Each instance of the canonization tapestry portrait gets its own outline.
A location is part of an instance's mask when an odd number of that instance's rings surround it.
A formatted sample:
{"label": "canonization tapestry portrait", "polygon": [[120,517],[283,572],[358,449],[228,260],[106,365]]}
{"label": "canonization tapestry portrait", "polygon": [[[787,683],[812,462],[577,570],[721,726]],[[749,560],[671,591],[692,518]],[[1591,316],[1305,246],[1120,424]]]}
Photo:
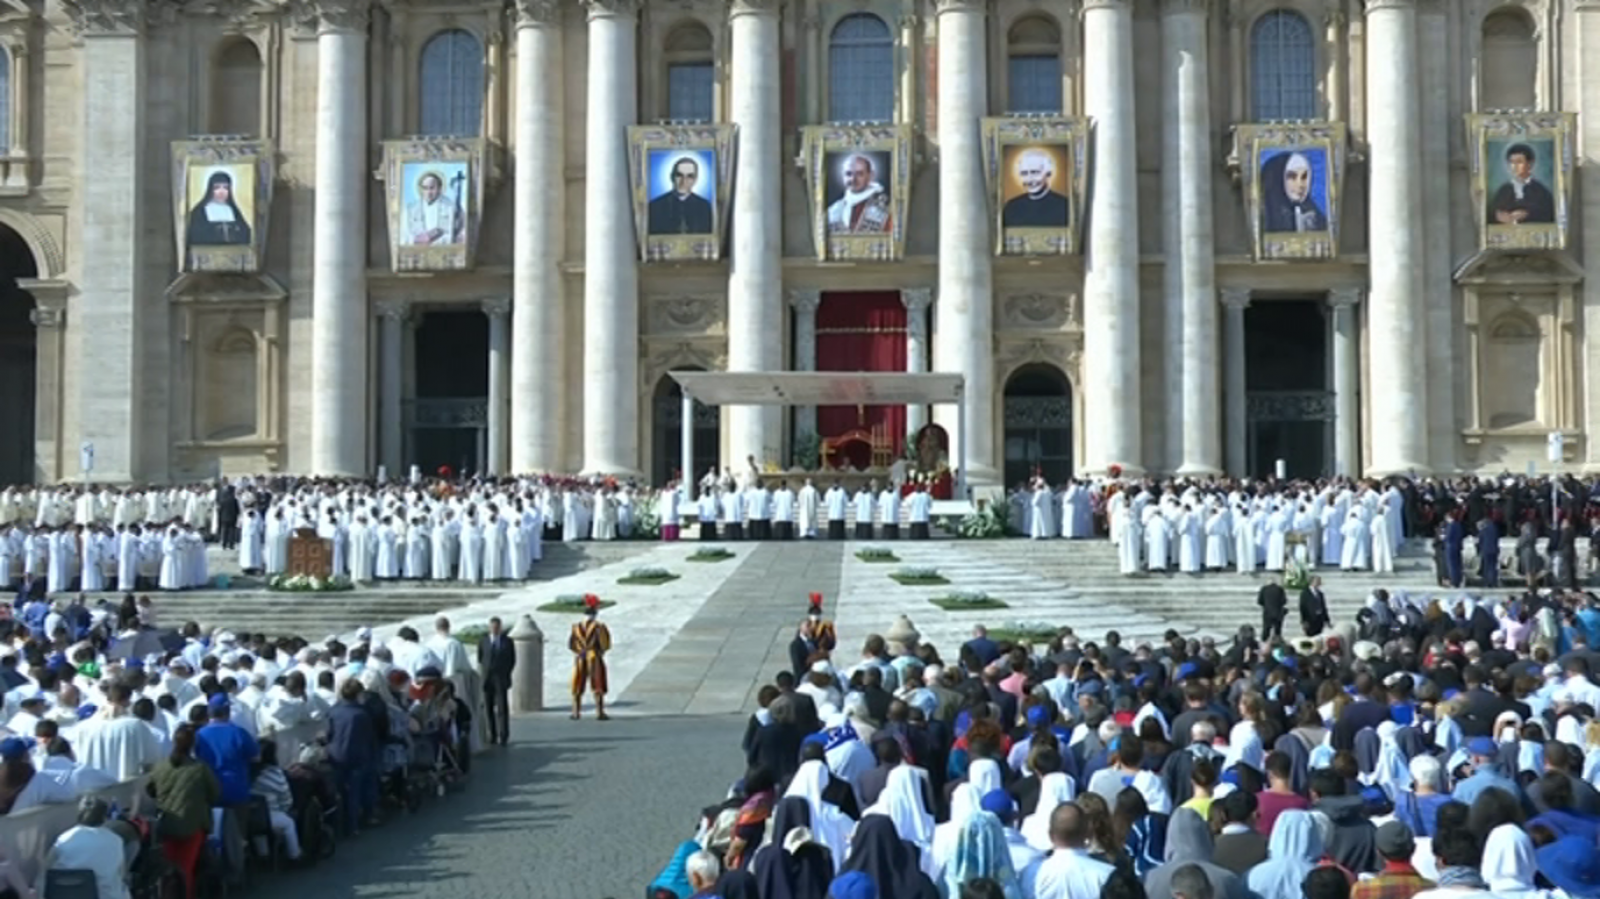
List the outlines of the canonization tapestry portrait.
{"label": "canonization tapestry portrait", "polygon": [[1241,153],[1248,217],[1251,223],[1257,260],[1303,260],[1330,259],[1338,254],[1339,197],[1345,158],[1345,135],[1343,123],[1239,125],[1235,133]]}
{"label": "canonization tapestry portrait", "polygon": [[909,129],[904,126],[825,126],[811,126],[804,130],[802,155],[811,189],[814,238],[819,258],[826,260],[893,260],[902,256],[910,175]]}
{"label": "canonization tapestry portrait", "polygon": [[398,272],[457,271],[473,267],[482,207],[484,170],[482,141],[474,139],[423,139],[385,142],[381,175],[385,188],[392,268]]}
{"label": "canonization tapestry portrait", "polygon": [[996,255],[1067,255],[1078,251],[1078,222],[1085,199],[1084,167],[1088,130],[1081,121],[1063,117],[1029,117],[984,119],[982,125],[985,174],[996,218]]}
{"label": "canonization tapestry portrait", "polygon": [[173,146],[173,195],[176,239],[184,273],[214,272],[243,273],[259,271],[273,181],[271,148],[259,140],[177,141]]}
{"label": "canonization tapestry portrait", "polygon": [[730,125],[665,125],[629,127],[632,188],[641,262],[701,260],[721,259],[732,177],[731,166],[735,129]]}
{"label": "canonization tapestry portrait", "polygon": [[1569,113],[1499,113],[1467,116],[1469,163],[1474,200],[1482,207],[1480,249],[1560,249],[1566,246],[1571,181],[1575,162],[1574,144],[1575,116]]}

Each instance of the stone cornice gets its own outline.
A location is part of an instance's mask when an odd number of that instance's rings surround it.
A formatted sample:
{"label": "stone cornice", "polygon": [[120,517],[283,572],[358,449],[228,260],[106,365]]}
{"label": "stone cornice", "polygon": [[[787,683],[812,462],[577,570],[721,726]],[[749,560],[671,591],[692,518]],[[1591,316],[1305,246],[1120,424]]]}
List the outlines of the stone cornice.
{"label": "stone cornice", "polygon": [[632,18],[636,16],[639,10],[640,0],[582,0],[589,19],[612,17],[623,17]]}
{"label": "stone cornice", "polygon": [[513,9],[518,27],[525,27],[560,24],[563,17],[563,3],[559,0],[513,0]]}
{"label": "stone cornice", "polygon": [[778,15],[782,5],[782,0],[730,0],[729,7],[729,17],[744,15]]}
{"label": "stone cornice", "polygon": [[1389,9],[1408,10],[1414,10],[1417,6],[1417,0],[1365,0],[1365,9],[1367,13],[1379,10]]}
{"label": "stone cornice", "polygon": [[1132,10],[1133,0],[1081,0],[1081,7],[1084,12],[1100,9]]}
{"label": "stone cornice", "polygon": [[987,13],[989,6],[988,0],[935,0],[936,12],[940,13],[957,11]]}
{"label": "stone cornice", "polygon": [[163,0],[61,0],[62,7],[70,17],[74,31],[81,34],[137,34],[143,31],[147,23],[147,16],[156,7],[164,5]]}
{"label": "stone cornice", "polygon": [[367,33],[370,25],[371,0],[297,0],[296,16],[304,26],[315,29],[318,33],[351,32]]}

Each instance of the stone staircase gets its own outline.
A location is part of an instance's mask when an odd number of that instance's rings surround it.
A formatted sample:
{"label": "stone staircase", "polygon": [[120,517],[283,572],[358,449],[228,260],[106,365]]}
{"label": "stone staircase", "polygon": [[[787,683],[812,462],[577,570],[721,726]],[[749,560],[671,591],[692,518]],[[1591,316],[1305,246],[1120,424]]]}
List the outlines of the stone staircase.
{"label": "stone staircase", "polygon": [[[200,590],[171,593],[151,593],[161,625],[175,627],[192,620],[207,629],[218,627],[277,636],[298,636],[314,641],[363,626],[375,626],[449,611],[520,588],[514,584],[470,586],[452,582],[405,582],[372,586],[341,593],[307,594],[272,592],[256,587],[250,579],[239,577],[234,554],[214,546],[207,549],[211,574],[228,576],[234,585],[229,590]],[[617,541],[613,542],[546,543],[532,583],[547,581],[638,556],[660,545],[649,541]]]}

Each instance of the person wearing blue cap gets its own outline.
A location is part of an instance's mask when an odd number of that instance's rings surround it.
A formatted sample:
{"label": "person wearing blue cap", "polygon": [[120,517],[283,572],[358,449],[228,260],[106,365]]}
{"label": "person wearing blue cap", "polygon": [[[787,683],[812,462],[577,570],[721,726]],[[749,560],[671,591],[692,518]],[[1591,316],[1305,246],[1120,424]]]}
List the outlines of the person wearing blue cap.
{"label": "person wearing blue cap", "polygon": [[1491,737],[1481,736],[1468,739],[1466,749],[1470,757],[1471,775],[1458,782],[1452,794],[1452,798],[1469,805],[1487,788],[1496,787],[1506,791],[1510,796],[1521,796],[1522,792],[1517,783],[1501,769],[1499,746]]}
{"label": "person wearing blue cap", "polygon": [[49,777],[39,775],[29,755],[34,745],[32,740],[16,737],[8,737],[0,741],[0,814],[7,815],[40,805],[68,802],[75,798],[71,788]]}
{"label": "person wearing blue cap", "polygon": [[248,731],[231,721],[231,703],[226,693],[218,693],[208,698],[207,705],[210,721],[196,733],[196,756],[206,763],[217,777],[222,791],[222,805],[229,806],[247,803],[250,798],[250,766],[260,755],[257,742]]}
{"label": "person wearing blue cap", "polygon": [[1017,827],[1017,807],[1011,795],[1001,788],[984,794],[980,800],[980,809],[994,815],[1003,827],[1004,835],[1013,870],[1020,875],[1043,857],[1044,853],[1030,844]]}
{"label": "person wearing blue cap", "polygon": [[828,899],[879,899],[879,891],[871,876],[862,871],[846,871],[835,878],[829,888]]}
{"label": "person wearing blue cap", "polygon": [[1557,888],[1573,899],[1600,899],[1600,855],[1593,841],[1576,836],[1566,836],[1537,849],[1535,855],[1538,870]]}

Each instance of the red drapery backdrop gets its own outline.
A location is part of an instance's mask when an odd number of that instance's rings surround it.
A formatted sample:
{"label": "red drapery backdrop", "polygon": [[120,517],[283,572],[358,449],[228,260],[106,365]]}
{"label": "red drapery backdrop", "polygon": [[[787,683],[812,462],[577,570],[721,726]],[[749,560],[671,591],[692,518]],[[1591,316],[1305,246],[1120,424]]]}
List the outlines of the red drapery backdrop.
{"label": "red drapery backdrop", "polygon": [[[905,372],[907,363],[906,310],[897,291],[823,292],[816,320],[816,370],[821,371],[848,372]],[[855,429],[883,433],[898,456],[906,435],[905,407],[901,406],[834,407],[817,409],[818,434],[826,440]],[[870,462],[870,449],[861,447],[850,455],[851,463],[863,468]]]}

